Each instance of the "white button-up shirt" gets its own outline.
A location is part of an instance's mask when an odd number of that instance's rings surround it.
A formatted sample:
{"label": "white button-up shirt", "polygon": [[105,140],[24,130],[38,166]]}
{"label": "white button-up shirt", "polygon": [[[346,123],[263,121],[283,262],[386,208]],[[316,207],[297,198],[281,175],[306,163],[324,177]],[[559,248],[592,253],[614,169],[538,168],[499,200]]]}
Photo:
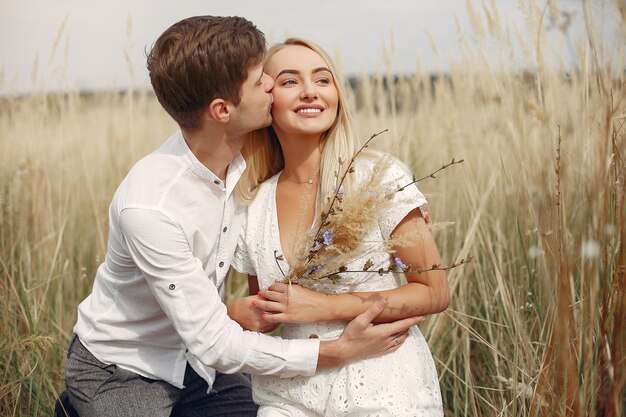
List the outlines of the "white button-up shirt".
{"label": "white button-up shirt", "polygon": [[102,362],[116,365],[150,378],[163,380],[177,387],[182,387],[187,360],[211,385],[214,372],[199,369],[198,362],[224,373],[245,372],[259,374],[278,374],[284,377],[314,374],[317,363],[319,340],[284,340],[244,330],[227,316],[226,308],[222,301],[224,281],[230,266],[245,209],[233,197],[233,190],[245,167],[244,159],[240,155],[230,164],[225,184],[197,160],[186,144],[181,133],[177,132],[157,150],[138,162],[119,186],[110,205],[108,246],[105,260],[97,271],[92,292],[79,306],[77,323],[74,330],[87,349]]}

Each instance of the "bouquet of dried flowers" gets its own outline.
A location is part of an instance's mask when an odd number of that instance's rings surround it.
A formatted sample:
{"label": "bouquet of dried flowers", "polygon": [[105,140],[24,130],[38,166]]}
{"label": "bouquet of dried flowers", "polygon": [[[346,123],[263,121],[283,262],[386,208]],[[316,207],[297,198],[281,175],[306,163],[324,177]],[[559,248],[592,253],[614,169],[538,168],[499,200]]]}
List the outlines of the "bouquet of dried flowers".
{"label": "bouquet of dried flowers", "polygon": [[[389,156],[377,158],[367,178],[354,186],[348,197],[344,192],[344,183],[348,175],[353,175],[355,161],[374,138],[386,131],[382,131],[371,136],[355,154],[341,174],[336,172],[335,192],[327,201],[314,228],[297,243],[289,272],[285,277],[286,281],[305,286],[324,280],[334,283],[341,279],[341,274],[361,272],[376,272],[381,275],[393,272],[410,271],[410,266],[405,265],[400,258],[394,258],[387,268],[376,268],[369,255],[381,250],[381,242],[369,242],[364,239],[367,233],[385,210],[389,209],[394,194],[403,191],[409,186],[427,178],[435,178],[435,174],[449,166],[463,162],[453,160],[423,178],[414,178],[411,182],[396,189],[390,189],[384,182],[384,173],[390,162]],[[403,235],[388,239],[382,246],[390,256],[396,248],[409,245],[416,237]],[[412,272],[424,272],[437,269],[449,269],[470,261],[464,259],[449,266],[433,265],[430,268]],[[367,259],[359,269],[349,269],[347,265],[358,259]],[[282,255],[274,253],[279,269]],[[338,165],[342,166],[346,162],[340,160]]]}

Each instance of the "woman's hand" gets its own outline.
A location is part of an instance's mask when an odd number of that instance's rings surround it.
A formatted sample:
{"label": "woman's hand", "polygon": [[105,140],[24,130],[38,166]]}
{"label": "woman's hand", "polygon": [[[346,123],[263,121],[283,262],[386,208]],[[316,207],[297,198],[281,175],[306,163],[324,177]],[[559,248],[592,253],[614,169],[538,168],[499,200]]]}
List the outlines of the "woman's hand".
{"label": "woman's hand", "polygon": [[276,282],[269,286],[267,290],[259,291],[259,295],[262,299],[254,303],[264,314],[263,316],[266,321],[274,323],[309,323],[330,320],[327,316],[332,305],[331,304],[332,295],[319,292],[302,287],[298,285]]}
{"label": "woman's hand", "polygon": [[262,297],[255,295],[237,299],[227,304],[227,311],[229,316],[247,330],[264,333],[272,331],[278,326],[278,323],[268,321],[263,318],[264,312],[255,306],[258,303],[264,300]]}

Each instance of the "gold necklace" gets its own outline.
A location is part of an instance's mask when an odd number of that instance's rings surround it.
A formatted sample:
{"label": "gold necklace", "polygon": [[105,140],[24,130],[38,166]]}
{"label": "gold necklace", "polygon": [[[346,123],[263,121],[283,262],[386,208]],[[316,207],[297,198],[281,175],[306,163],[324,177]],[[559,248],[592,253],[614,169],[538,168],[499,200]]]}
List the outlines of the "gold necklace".
{"label": "gold necklace", "polygon": [[286,180],[296,184],[305,184],[312,185],[315,179],[317,178],[319,174],[319,169],[310,179],[303,181],[297,181],[291,178],[283,171]]}

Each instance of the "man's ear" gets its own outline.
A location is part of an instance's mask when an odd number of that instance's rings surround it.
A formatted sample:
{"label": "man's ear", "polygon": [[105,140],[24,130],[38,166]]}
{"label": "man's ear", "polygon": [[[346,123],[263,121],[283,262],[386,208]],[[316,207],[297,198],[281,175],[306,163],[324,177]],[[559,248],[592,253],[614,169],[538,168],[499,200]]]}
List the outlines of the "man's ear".
{"label": "man's ear", "polygon": [[209,117],[213,119],[218,122],[225,123],[229,121],[231,113],[230,104],[229,102],[221,98],[217,98],[212,101],[207,107],[205,111]]}

